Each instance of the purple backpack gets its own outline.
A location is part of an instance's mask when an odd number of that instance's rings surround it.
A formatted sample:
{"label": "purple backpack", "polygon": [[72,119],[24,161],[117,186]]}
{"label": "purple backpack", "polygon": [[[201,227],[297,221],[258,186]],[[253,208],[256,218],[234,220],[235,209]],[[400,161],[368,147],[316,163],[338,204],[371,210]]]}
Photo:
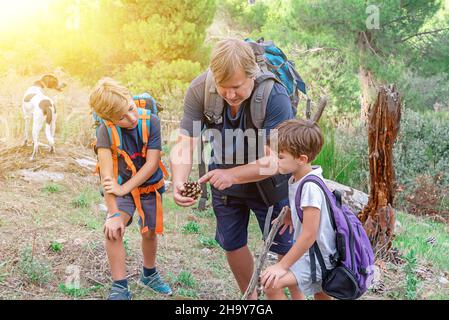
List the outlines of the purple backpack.
{"label": "purple backpack", "polygon": [[316,283],[316,257],[320,265],[322,272],[322,286],[323,292],[335,298],[345,300],[356,299],[366,292],[367,289],[371,284],[374,274],[374,255],[371,245],[364,228],[356,215],[352,213],[350,209],[341,203],[341,195],[337,190],[332,193],[327,187],[322,179],[315,175],[308,175],[300,184],[297,191],[295,199],[295,204],[299,218],[302,224],[303,218],[303,212],[300,205],[302,190],[305,183],[309,182],[314,183],[322,189],[325,195],[329,210],[330,220],[333,227],[336,233],[336,254],[329,257],[330,261],[333,265],[333,269],[327,269],[322,255],[316,241],[309,250],[311,265],[312,282]]}

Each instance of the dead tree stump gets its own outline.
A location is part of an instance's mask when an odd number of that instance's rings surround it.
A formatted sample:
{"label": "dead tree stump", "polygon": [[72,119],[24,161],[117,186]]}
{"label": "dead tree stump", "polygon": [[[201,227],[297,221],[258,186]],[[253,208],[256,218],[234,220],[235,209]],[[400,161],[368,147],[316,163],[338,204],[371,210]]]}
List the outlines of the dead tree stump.
{"label": "dead tree stump", "polygon": [[368,124],[369,161],[370,173],[370,190],[368,202],[359,215],[360,220],[362,221],[373,246],[374,251],[377,257],[386,258],[391,247],[394,234],[395,218],[395,213],[393,208],[396,185],[393,161],[393,146],[399,130],[401,113],[401,100],[396,88],[393,84],[387,87],[380,86],[376,102],[370,106]]}

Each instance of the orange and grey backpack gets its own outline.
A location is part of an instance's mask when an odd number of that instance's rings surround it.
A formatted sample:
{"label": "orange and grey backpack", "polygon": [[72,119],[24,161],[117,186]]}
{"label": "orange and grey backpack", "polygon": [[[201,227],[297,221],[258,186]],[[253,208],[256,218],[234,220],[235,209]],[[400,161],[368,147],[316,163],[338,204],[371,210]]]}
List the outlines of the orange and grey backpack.
{"label": "orange and grey backpack", "polygon": [[[162,198],[158,190],[165,185],[164,179],[167,179],[169,175],[161,159],[159,162],[159,167],[163,173],[163,178],[156,183],[145,187],[138,187],[131,191],[131,194],[142,222],[142,227],[141,232],[142,234],[148,231],[148,227],[145,227],[145,216],[142,207],[140,197],[141,194],[156,193],[156,234],[163,234],[163,217]],[[122,149],[122,139],[121,128],[115,125],[111,122],[100,118],[93,112],[93,117],[95,121],[96,131],[103,122],[106,126],[111,143],[111,147],[113,163],[114,177],[120,185],[123,183],[122,178],[119,174],[118,169],[118,160],[121,156],[126,164],[128,169],[132,172],[132,176],[136,176],[137,170],[129,155]],[[137,107],[139,117],[137,126],[138,130],[138,134],[143,143],[142,156],[145,160],[147,153],[147,145],[149,140],[150,124],[150,120],[153,113],[153,109],[144,109]],[[99,174],[100,169],[98,163],[95,172]],[[96,143],[95,141],[91,146],[95,147]],[[135,105],[139,106],[137,101]]]}

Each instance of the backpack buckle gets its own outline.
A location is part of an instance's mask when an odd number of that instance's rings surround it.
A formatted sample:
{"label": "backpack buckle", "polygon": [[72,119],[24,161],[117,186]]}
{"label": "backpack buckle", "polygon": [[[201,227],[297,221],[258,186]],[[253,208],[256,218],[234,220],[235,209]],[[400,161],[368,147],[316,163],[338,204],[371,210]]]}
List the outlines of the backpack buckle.
{"label": "backpack buckle", "polygon": [[338,265],[339,259],[339,255],[337,251],[335,254],[333,254],[329,255],[329,260],[331,264],[335,267]]}
{"label": "backpack buckle", "polygon": [[216,115],[211,113],[205,113],[204,115],[208,123],[210,124],[214,123],[215,124],[221,124],[223,121],[223,119],[221,115],[219,116]]}

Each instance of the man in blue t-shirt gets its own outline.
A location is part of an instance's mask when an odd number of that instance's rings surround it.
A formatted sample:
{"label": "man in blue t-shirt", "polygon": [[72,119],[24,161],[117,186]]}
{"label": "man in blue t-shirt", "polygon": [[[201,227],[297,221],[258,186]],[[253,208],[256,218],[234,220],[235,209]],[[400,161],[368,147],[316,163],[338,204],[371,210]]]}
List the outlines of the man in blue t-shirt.
{"label": "man in blue t-shirt", "polygon": [[[258,83],[256,79],[260,72],[251,47],[243,41],[235,39],[228,39],[219,42],[215,47],[211,57],[210,70],[213,76],[217,93],[224,103],[220,121],[210,122],[205,116],[205,103],[207,72],[202,74],[192,81],[185,96],[183,117],[180,124],[180,134],[178,142],[171,154],[171,166],[174,189],[174,201],[181,206],[190,206],[196,203],[194,199],[182,196],[183,184],[187,181],[192,169],[193,149],[194,144],[198,139],[204,126],[210,130],[212,149],[209,172],[200,179],[200,183],[210,182],[211,186],[213,207],[217,222],[216,231],[216,240],[226,252],[227,260],[242,293],[247,290],[254,268],[253,257],[247,246],[248,226],[250,210],[254,212],[261,229],[264,228],[269,206],[263,200],[256,183],[278,173],[276,169],[268,175],[263,171],[264,146],[257,137],[251,115],[250,106],[252,95],[256,91]],[[289,96],[282,84],[274,83],[267,102],[265,117],[262,129],[268,131],[286,120],[294,117]],[[285,232],[275,236],[274,245],[269,249],[278,254],[280,259],[292,246],[292,235]],[[282,200],[275,204],[271,220],[278,216],[283,206],[288,205],[288,192]],[[274,291],[266,298],[273,299],[283,293]],[[298,293],[297,288],[290,288],[293,297]],[[257,299],[256,291],[250,295],[250,299]],[[252,156],[255,149],[256,157]]]}

